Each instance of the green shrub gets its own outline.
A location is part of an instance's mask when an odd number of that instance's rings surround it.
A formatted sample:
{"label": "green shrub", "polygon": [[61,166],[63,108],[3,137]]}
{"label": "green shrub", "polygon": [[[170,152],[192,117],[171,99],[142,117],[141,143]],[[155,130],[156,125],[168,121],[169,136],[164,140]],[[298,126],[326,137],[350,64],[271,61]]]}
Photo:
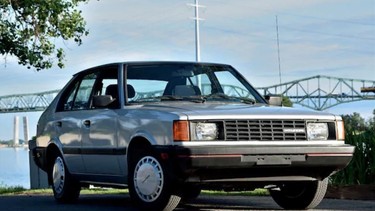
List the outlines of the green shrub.
{"label": "green shrub", "polygon": [[331,177],[331,183],[337,185],[363,184],[375,184],[375,131],[370,129],[363,132],[347,131],[346,136],[346,143],[355,146],[355,152],[351,162],[345,169],[339,172]]}

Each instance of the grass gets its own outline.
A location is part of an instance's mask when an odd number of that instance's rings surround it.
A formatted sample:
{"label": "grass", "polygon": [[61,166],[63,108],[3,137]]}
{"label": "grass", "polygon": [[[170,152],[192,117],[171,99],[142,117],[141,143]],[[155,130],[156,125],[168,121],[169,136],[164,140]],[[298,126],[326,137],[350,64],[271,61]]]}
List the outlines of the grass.
{"label": "grass", "polygon": [[15,193],[21,193],[25,191],[26,191],[26,189],[20,186],[9,187],[7,186],[1,186],[0,189],[0,195]]}
{"label": "grass", "polygon": [[209,195],[220,195],[227,196],[225,195],[232,196],[268,196],[269,194],[268,190],[267,189],[263,189],[259,188],[261,189],[256,189],[252,191],[238,191],[232,192],[218,191],[214,191],[204,190],[203,189],[202,194]]}
{"label": "grass", "polygon": [[[51,188],[45,189],[26,189],[22,187],[0,187],[0,195],[52,195],[53,193],[52,189]],[[90,189],[83,189],[81,190],[81,194],[124,194],[128,193],[128,189],[120,189],[100,188],[92,188]]]}
{"label": "grass", "polygon": [[[0,195],[52,195],[53,193],[51,189],[24,189],[26,188],[15,186],[17,187],[10,187],[2,186],[4,187],[0,187]],[[269,195],[267,190],[265,189],[257,189],[253,191],[226,192],[224,191],[214,191],[204,190],[203,189],[202,194],[207,195],[215,195],[242,196],[265,196]],[[102,188],[92,188],[88,189],[83,189],[80,194],[126,194],[128,193],[128,189],[122,189]]]}

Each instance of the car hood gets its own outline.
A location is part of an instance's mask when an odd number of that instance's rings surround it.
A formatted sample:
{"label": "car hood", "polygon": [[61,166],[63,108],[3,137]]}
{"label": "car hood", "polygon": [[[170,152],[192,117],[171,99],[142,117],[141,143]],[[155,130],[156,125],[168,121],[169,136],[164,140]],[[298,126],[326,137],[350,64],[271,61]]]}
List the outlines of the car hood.
{"label": "car hood", "polygon": [[250,118],[251,119],[255,118],[260,119],[329,119],[334,120],[339,117],[328,113],[308,110],[299,108],[279,107],[261,104],[249,105],[251,104],[231,103],[232,104],[224,103],[206,103],[175,102],[171,103],[167,103],[149,104],[142,106],[145,109],[160,110],[158,111],[173,113],[182,116],[186,116],[187,119],[246,119]]}

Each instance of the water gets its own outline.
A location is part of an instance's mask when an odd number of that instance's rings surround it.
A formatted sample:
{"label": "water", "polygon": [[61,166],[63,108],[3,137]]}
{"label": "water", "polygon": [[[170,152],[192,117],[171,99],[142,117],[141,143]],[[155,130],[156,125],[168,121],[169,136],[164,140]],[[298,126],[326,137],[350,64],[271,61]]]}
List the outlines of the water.
{"label": "water", "polygon": [[27,148],[0,148],[0,186],[21,186],[28,189],[30,188],[29,162],[29,152]]}

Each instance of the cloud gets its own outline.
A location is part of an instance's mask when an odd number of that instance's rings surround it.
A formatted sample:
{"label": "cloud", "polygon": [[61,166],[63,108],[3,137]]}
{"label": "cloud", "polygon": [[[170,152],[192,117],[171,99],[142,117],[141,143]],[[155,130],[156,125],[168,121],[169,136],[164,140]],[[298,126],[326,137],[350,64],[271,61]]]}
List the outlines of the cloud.
{"label": "cloud", "polygon": [[[354,1],[350,0],[230,0],[201,0],[200,4],[207,6],[200,9],[200,17],[206,19],[200,23],[202,61],[228,63],[235,67],[256,87],[279,84],[275,16],[278,14],[282,81],[286,82],[319,74],[341,77],[375,80],[375,45],[374,8],[375,4],[373,0]],[[165,60],[184,60],[193,61],[195,57],[194,26],[194,9],[186,4],[195,2],[191,0],[104,0],[102,1],[91,1],[80,6],[90,31],[89,36],[85,37],[81,46],[77,46],[69,42],[56,43],[66,49],[66,68],[62,70],[55,68],[38,72],[20,66],[15,58],[8,57],[6,68],[0,60],[0,95],[16,94],[38,92],[62,88],[74,73],[90,67],[106,63],[122,61]],[[340,113],[350,112],[360,107],[363,111],[362,104],[354,107],[341,108]],[[1,134],[8,133],[3,130]]]}
{"label": "cloud", "polygon": [[[199,2],[207,7],[201,9],[201,17],[206,19],[201,24],[201,49],[203,61],[229,63],[241,70],[244,75],[255,79],[261,84],[278,82],[278,69],[275,22],[275,14],[279,15],[281,66],[286,81],[293,76],[314,73],[309,70],[320,70],[329,69],[338,71],[330,72],[339,75],[350,76],[350,70],[342,67],[358,67],[358,77],[366,77],[375,66],[374,57],[374,49],[368,48],[375,45],[373,41],[344,37],[347,36],[370,37],[375,33],[373,27],[354,23],[374,20],[374,14],[369,10],[363,10],[348,12],[344,9],[343,3],[351,6],[360,4],[350,1],[326,0],[309,0],[305,1],[295,0],[274,1],[268,0],[260,1],[238,0],[231,1],[221,0],[203,0]],[[92,1],[81,6],[90,31],[89,37],[84,38],[82,46],[65,44],[67,57],[66,70],[61,75],[59,71],[53,71],[54,79],[65,81],[73,73],[83,69],[105,63],[121,61],[144,60],[186,60],[191,61],[195,59],[194,22],[190,17],[194,16],[194,9],[186,5],[194,1],[168,0],[155,1],[123,0],[107,0],[105,1]],[[40,79],[48,78],[50,74],[39,74]],[[359,5],[366,4],[372,1],[364,1]],[[327,11],[335,11],[335,14],[327,13]],[[262,77],[269,74],[274,77]],[[18,73],[16,77],[23,78]],[[19,68],[15,63],[14,68]],[[51,89],[56,88],[52,84]]]}

